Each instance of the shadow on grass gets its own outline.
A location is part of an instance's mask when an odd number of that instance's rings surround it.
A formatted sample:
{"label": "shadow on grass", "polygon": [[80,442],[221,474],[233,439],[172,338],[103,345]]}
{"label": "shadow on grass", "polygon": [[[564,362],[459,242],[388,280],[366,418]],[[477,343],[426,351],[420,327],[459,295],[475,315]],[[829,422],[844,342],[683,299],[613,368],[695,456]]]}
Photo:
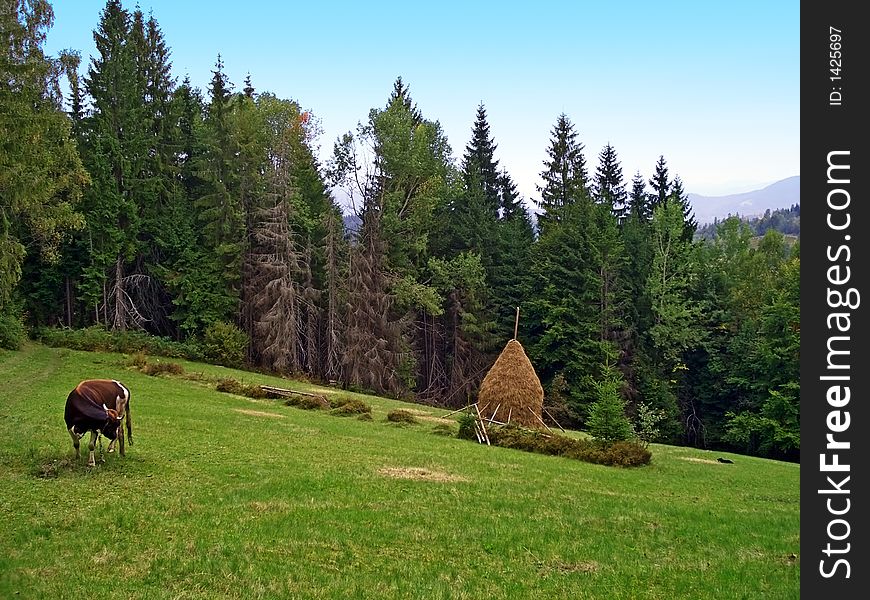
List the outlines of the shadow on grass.
{"label": "shadow on grass", "polygon": [[114,475],[128,469],[129,456],[121,458],[117,453],[106,454],[105,461],[100,461],[98,453],[96,466],[88,466],[87,459],[87,451],[86,447],[83,451],[83,457],[78,459],[70,452],[59,455],[55,453],[38,455],[31,453],[30,460],[24,465],[29,474],[35,478],[49,480],[56,479],[67,476],[78,477],[90,477],[102,474]]}

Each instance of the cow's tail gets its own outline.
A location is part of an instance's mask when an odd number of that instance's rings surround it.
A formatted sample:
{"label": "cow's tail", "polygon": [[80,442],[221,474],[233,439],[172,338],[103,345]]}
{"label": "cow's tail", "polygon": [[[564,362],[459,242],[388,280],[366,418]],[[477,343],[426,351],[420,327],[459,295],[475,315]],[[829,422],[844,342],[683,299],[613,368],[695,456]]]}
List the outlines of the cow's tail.
{"label": "cow's tail", "polygon": [[127,434],[127,439],[128,443],[132,446],[133,445],[132,428],[132,422],[130,402],[129,397],[126,409],[126,416],[125,418]]}

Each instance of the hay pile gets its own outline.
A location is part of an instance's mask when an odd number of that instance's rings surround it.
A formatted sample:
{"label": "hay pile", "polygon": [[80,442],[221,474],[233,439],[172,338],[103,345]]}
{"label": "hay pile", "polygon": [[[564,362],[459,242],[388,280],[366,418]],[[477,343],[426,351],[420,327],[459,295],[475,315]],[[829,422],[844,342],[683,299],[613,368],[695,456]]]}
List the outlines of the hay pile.
{"label": "hay pile", "polygon": [[529,427],[542,427],[541,420],[544,393],[539,379],[521,344],[513,338],[507,344],[482,382],[478,396],[478,405],[484,418],[492,418],[497,421],[506,422],[510,414],[510,422]]}

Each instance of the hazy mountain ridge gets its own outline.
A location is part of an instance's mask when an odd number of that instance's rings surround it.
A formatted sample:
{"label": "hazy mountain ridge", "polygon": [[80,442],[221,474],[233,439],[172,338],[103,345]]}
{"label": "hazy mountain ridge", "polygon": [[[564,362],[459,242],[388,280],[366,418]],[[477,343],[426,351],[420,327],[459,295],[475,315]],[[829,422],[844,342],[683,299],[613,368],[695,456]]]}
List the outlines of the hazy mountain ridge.
{"label": "hazy mountain ridge", "polygon": [[800,176],[794,176],[776,182],[758,190],[722,196],[704,196],[699,194],[689,193],[688,198],[697,220],[700,225],[712,222],[717,218],[721,220],[730,215],[751,216],[761,216],[768,210],[787,208],[795,204],[800,204]]}

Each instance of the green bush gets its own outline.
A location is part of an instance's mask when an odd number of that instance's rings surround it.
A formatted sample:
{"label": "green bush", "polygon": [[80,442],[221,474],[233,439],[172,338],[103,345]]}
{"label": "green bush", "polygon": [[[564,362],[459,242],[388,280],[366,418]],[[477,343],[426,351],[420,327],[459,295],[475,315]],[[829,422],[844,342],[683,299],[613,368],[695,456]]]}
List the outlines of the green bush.
{"label": "green bush", "polygon": [[582,439],[576,439],[553,433],[545,433],[511,424],[502,426],[491,426],[487,429],[490,442],[493,445],[549,455],[558,456],[597,464],[628,467],[649,464],[652,456],[651,452],[635,441],[621,441],[613,443],[604,443]]}
{"label": "green bush", "polygon": [[264,390],[259,386],[251,384],[246,384],[238,381],[232,378],[224,378],[219,380],[216,386],[217,391],[253,398],[261,399],[275,397]]}
{"label": "green bush", "polygon": [[477,419],[476,417],[467,412],[459,413],[457,420],[459,424],[459,430],[457,435],[460,439],[477,440],[476,427],[475,423]]}
{"label": "green bush", "polygon": [[209,325],[203,333],[202,350],[204,357],[210,362],[233,368],[238,368],[244,366],[249,340],[248,335],[236,326],[230,323],[219,321]]}
{"label": "green bush", "polygon": [[330,408],[330,402],[323,396],[315,395],[313,396],[292,396],[286,399],[284,403],[285,405],[307,410],[320,410]]}
{"label": "green bush", "polygon": [[344,403],[338,406],[331,411],[331,414],[338,416],[347,416],[371,414],[371,406],[361,400],[355,399],[347,399]]}
{"label": "green bush", "polygon": [[20,315],[5,313],[0,313],[0,348],[11,350],[19,350],[27,337],[26,329]]}
{"label": "green bush", "polygon": [[34,337],[41,342],[52,347],[63,347],[76,350],[98,352],[116,352],[134,355],[145,354],[194,360],[202,359],[202,353],[197,345],[191,342],[176,342],[164,337],[152,336],[142,331],[109,331],[100,326],[96,325],[83,329],[61,329],[44,327],[34,331]]}
{"label": "green bush", "polygon": [[417,424],[419,421],[412,413],[407,410],[401,409],[397,409],[389,412],[386,417],[386,420],[392,422],[396,423]]}
{"label": "green bush", "polygon": [[140,370],[144,373],[151,376],[155,376],[163,374],[176,375],[180,375],[184,373],[184,368],[179,363],[165,362],[157,361],[143,365]]}

